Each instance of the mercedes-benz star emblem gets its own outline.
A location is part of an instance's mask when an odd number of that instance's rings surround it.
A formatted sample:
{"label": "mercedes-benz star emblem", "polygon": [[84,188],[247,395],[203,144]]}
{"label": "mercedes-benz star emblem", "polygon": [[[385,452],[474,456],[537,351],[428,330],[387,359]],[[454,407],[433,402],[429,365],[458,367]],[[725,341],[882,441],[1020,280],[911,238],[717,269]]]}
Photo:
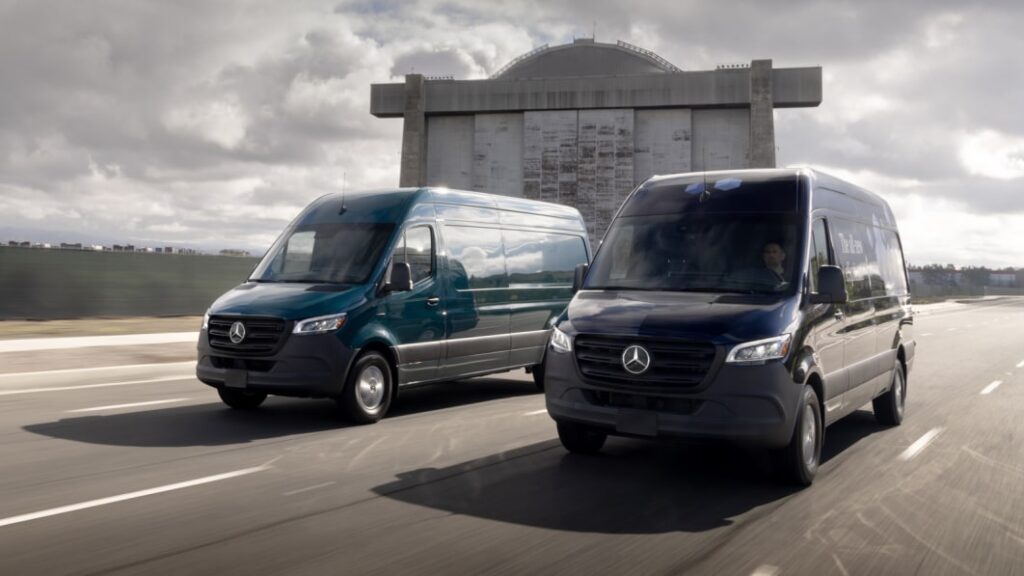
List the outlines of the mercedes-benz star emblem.
{"label": "mercedes-benz star emblem", "polygon": [[232,325],[229,332],[229,338],[233,344],[239,344],[246,338],[246,332],[244,324],[239,321],[235,321]]}
{"label": "mercedes-benz star emblem", "polygon": [[642,374],[650,367],[651,359],[649,352],[639,345],[631,345],[624,350],[622,357],[623,366],[627,372],[636,375]]}

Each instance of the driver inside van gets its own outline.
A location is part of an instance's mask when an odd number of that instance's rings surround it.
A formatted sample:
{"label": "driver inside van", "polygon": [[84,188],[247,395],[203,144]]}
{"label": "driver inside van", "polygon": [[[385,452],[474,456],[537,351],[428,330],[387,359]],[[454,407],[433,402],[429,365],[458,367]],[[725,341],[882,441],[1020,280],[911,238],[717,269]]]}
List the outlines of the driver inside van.
{"label": "driver inside van", "polygon": [[781,243],[776,241],[769,241],[763,245],[761,257],[763,265],[742,270],[731,279],[735,281],[779,288],[783,287],[786,283],[785,261],[786,255]]}

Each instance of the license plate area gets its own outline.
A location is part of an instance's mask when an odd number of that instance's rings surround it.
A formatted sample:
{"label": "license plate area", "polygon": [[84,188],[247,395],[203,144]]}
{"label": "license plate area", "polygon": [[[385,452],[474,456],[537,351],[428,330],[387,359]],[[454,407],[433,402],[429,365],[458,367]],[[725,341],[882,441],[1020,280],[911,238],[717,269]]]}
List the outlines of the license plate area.
{"label": "license plate area", "polygon": [[657,436],[657,412],[630,410],[624,409],[619,411],[616,420],[616,431],[625,434],[644,436]]}
{"label": "license plate area", "polygon": [[237,370],[233,369],[231,370],[227,370],[225,376],[225,386],[229,388],[247,388],[247,371],[243,370]]}

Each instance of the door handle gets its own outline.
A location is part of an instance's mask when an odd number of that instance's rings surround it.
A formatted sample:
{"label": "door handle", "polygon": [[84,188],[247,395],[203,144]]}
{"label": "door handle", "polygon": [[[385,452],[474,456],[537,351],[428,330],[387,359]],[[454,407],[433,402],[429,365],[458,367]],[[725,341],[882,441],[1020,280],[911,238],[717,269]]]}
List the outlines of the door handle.
{"label": "door handle", "polygon": [[440,298],[435,296],[427,298],[426,302],[427,306],[432,307],[437,306],[440,302]]}

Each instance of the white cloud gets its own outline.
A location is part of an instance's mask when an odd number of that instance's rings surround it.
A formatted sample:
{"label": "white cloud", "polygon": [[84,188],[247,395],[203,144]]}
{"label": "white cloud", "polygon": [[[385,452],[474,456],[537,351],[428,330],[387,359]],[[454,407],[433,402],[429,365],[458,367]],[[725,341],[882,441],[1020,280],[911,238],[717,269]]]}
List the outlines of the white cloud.
{"label": "white cloud", "polygon": [[960,142],[960,159],[964,167],[970,174],[1006,180],[1024,177],[1024,137],[1008,136],[992,130],[986,130],[980,132],[963,135]]}
{"label": "white cloud", "polygon": [[164,125],[170,131],[182,135],[196,137],[229,150],[238,148],[244,139],[249,122],[247,115],[237,103],[226,101],[218,101],[190,105],[172,109],[164,117]]}

